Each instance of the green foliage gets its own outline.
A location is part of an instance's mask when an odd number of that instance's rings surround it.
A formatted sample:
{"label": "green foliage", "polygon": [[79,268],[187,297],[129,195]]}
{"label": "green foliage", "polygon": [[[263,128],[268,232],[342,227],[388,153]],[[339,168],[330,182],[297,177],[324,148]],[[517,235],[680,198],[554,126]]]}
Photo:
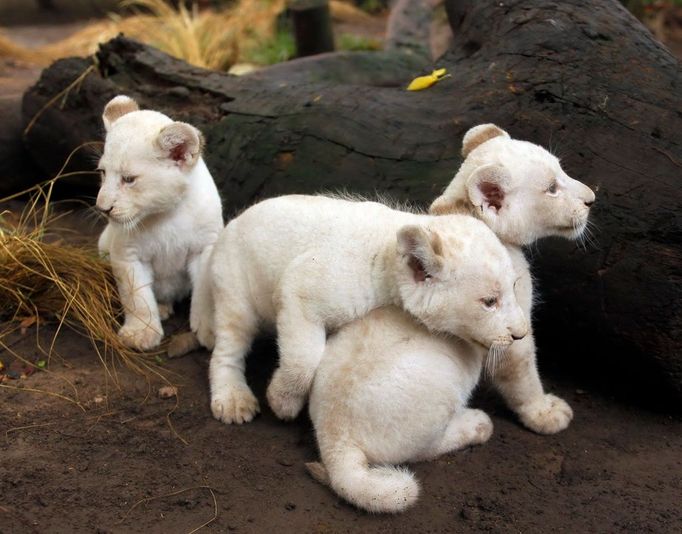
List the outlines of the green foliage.
{"label": "green foliage", "polygon": [[370,38],[348,33],[345,33],[338,36],[337,48],[340,50],[353,51],[372,51],[381,50],[382,46],[380,41]]}
{"label": "green foliage", "polygon": [[245,56],[246,61],[261,65],[269,65],[285,61],[295,57],[296,51],[294,38],[290,30],[286,29],[278,29],[273,37],[262,42],[256,47],[246,53]]}
{"label": "green foliage", "polygon": [[[289,60],[295,57],[296,53],[296,49],[295,40],[290,29],[283,25],[272,38],[261,42],[254,48],[245,52],[244,57],[245,61],[261,65],[269,65]],[[372,51],[381,50],[382,46],[380,41],[371,38],[345,33],[338,36],[337,41],[337,49],[349,51]]]}
{"label": "green foliage", "polygon": [[387,2],[380,0],[362,0],[359,4],[360,9],[369,13],[377,13],[383,10],[387,7]]}

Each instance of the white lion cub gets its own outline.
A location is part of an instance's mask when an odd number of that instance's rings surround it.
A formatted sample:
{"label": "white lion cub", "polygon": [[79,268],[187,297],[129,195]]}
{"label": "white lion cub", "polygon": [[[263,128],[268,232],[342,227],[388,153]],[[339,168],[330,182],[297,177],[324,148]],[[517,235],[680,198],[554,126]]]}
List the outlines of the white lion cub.
{"label": "white lion cub", "polygon": [[[486,442],[492,431],[492,423],[485,413],[467,408],[467,401],[478,380],[483,363],[493,367],[492,379],[526,426],[540,433],[557,433],[569,424],[573,412],[563,400],[544,392],[537,372],[532,334],[509,345],[499,360],[478,346],[457,339],[437,337],[399,309],[386,306],[346,326],[328,340],[326,351],[316,374],[310,400],[310,414],[315,427],[322,463],[307,464],[310,473],[354,505],[373,512],[399,512],[416,502],[420,487],[410,472],[381,464],[396,464],[434,457],[466,446]],[[532,300],[532,283],[528,267],[520,247],[548,234],[577,238],[584,230],[594,195],[587,187],[565,175],[556,158],[537,145],[512,139],[495,125],[482,125],[471,129],[464,138],[463,154],[466,161],[443,195],[432,204],[432,212],[467,212],[484,220],[507,243],[517,279],[515,293],[529,323]]]}
{"label": "white lion cub", "polygon": [[108,218],[108,224],[99,239],[99,252],[109,255],[126,318],[118,334],[128,346],[141,350],[151,349],[159,344],[163,336],[161,321],[173,312],[173,302],[188,295],[194,285],[195,293],[203,291],[199,274],[223,225],[221,203],[214,181],[201,156],[203,141],[200,131],[188,124],[174,121],[159,112],[148,110],[140,111],[135,101],[125,96],[117,96],[105,106],[103,120],[107,134],[99,168],[102,172],[102,182],[95,206]]}
{"label": "white lion cub", "polygon": [[[259,407],[244,378],[244,357],[260,325],[276,325],[281,362],[268,389],[268,399],[276,415],[285,418],[296,416],[304,403],[325,348],[327,332],[364,315],[376,307],[393,304],[405,310],[432,331],[452,334],[488,347],[507,344],[526,335],[527,323],[513,295],[514,274],[509,255],[494,234],[481,222],[466,215],[432,216],[401,212],[378,203],[350,201],[319,196],[287,196],[267,200],[253,206],[227,225],[215,245],[209,268],[215,304],[215,346],[210,364],[211,406],[214,416],[227,423],[251,421]],[[211,334],[198,331],[199,340]]]}
{"label": "white lion cub", "polygon": [[[541,147],[526,141],[511,139],[507,132],[492,124],[484,124],[471,128],[463,138],[462,155],[466,158],[456,175],[441,196],[433,202],[429,212],[436,214],[469,213],[487,224],[507,247],[520,279],[515,288],[517,300],[523,308],[526,319],[530,325],[533,299],[532,278],[522,248],[543,237],[552,236],[580,239],[587,226],[590,208],[595,199],[594,193],[589,187],[570,177],[564,172],[557,158]],[[538,433],[553,434],[566,428],[573,416],[570,406],[560,398],[544,392],[537,369],[534,338],[531,333],[521,341],[512,345],[496,366],[493,381],[508,405],[519,417],[524,425]]]}
{"label": "white lion cub", "polygon": [[[478,381],[486,351],[457,338],[435,335],[400,309],[390,306],[374,310],[365,317],[345,326],[328,340],[327,349],[316,373],[310,399],[310,413],[315,429],[322,462],[305,464],[312,476],[358,507],[373,512],[400,512],[416,502],[419,492],[419,484],[410,471],[387,465],[430,459],[466,446],[483,443],[489,439],[493,428],[490,418],[483,411],[466,408],[468,400]],[[490,313],[485,303],[466,303]]]}

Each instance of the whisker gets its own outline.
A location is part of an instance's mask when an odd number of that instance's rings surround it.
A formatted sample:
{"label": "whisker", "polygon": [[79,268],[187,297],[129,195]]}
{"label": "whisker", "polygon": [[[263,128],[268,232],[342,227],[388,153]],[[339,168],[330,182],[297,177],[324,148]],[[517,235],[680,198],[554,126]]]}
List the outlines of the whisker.
{"label": "whisker", "polygon": [[485,374],[488,379],[493,380],[496,373],[496,371],[499,366],[500,361],[506,350],[506,347],[501,345],[493,344],[489,349],[488,354],[485,361]]}
{"label": "whisker", "polygon": [[585,244],[584,233],[584,229],[581,231],[579,231],[578,223],[575,219],[571,219],[574,235],[576,235],[575,241],[577,245],[577,247],[582,249],[583,251],[587,251]]}

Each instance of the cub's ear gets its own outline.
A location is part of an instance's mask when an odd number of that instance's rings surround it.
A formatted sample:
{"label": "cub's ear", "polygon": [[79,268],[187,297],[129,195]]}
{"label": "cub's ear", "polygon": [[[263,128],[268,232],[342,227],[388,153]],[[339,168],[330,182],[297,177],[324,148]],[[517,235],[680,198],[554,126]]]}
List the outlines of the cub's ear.
{"label": "cub's ear", "polygon": [[104,109],[102,117],[106,132],[110,130],[112,124],[121,117],[131,112],[139,110],[139,106],[134,100],[127,96],[123,95],[120,95],[115,97],[107,103]]}
{"label": "cub's ear", "polygon": [[182,168],[188,169],[194,166],[200,157],[204,144],[204,140],[200,131],[194,127],[186,123],[180,122],[174,122],[161,129],[156,139],[156,147],[162,153],[163,157],[170,159],[178,166]]}
{"label": "cub's ear", "polygon": [[475,126],[468,130],[463,139],[462,148],[462,155],[465,159],[470,152],[485,142],[499,136],[510,138],[509,134],[494,124],[489,123]]}
{"label": "cub's ear", "polygon": [[505,166],[498,164],[489,164],[478,167],[469,177],[467,181],[467,192],[472,205],[479,209],[483,215],[496,215],[505,206],[505,200],[511,186],[511,176],[508,170]]}
{"label": "cub's ear", "polygon": [[442,245],[439,235],[420,226],[414,225],[408,225],[401,228],[397,233],[398,251],[401,255],[407,257],[407,264],[412,272],[415,282],[423,282],[427,279],[437,276],[442,270],[443,266]]}

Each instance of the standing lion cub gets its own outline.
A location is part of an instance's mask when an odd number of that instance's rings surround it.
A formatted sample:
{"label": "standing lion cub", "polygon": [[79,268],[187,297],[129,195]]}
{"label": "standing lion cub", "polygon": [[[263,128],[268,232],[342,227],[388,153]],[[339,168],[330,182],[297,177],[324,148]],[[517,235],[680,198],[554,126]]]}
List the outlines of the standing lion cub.
{"label": "standing lion cub", "polygon": [[[432,216],[397,211],[379,203],[350,201],[327,197],[296,195],[266,200],[249,208],[226,226],[216,243],[209,267],[215,303],[215,345],[210,364],[211,406],[214,416],[226,423],[250,421],[259,407],[244,378],[244,357],[259,327],[276,325],[281,363],[268,388],[268,401],[278,417],[293,418],[303,406],[325,348],[327,333],[381,306],[392,304],[404,309],[430,330],[455,335],[484,346],[507,345],[526,334],[527,323],[513,293],[513,265],[503,245],[483,223],[466,215]],[[211,333],[198,331],[200,341]]]}
{"label": "standing lion cub", "polygon": [[117,96],[106,105],[102,119],[107,133],[103,153],[98,166],[103,176],[96,203],[97,209],[107,217],[108,223],[99,240],[100,252],[109,256],[126,318],[118,334],[126,345],[143,351],[158,346],[163,336],[161,321],[172,313],[174,301],[187,297],[194,285],[196,294],[201,291],[199,273],[223,224],[220,198],[214,182],[201,156],[204,141],[199,131],[189,124],[174,121],[159,112],[148,110],[141,111],[135,101],[125,96]]}

